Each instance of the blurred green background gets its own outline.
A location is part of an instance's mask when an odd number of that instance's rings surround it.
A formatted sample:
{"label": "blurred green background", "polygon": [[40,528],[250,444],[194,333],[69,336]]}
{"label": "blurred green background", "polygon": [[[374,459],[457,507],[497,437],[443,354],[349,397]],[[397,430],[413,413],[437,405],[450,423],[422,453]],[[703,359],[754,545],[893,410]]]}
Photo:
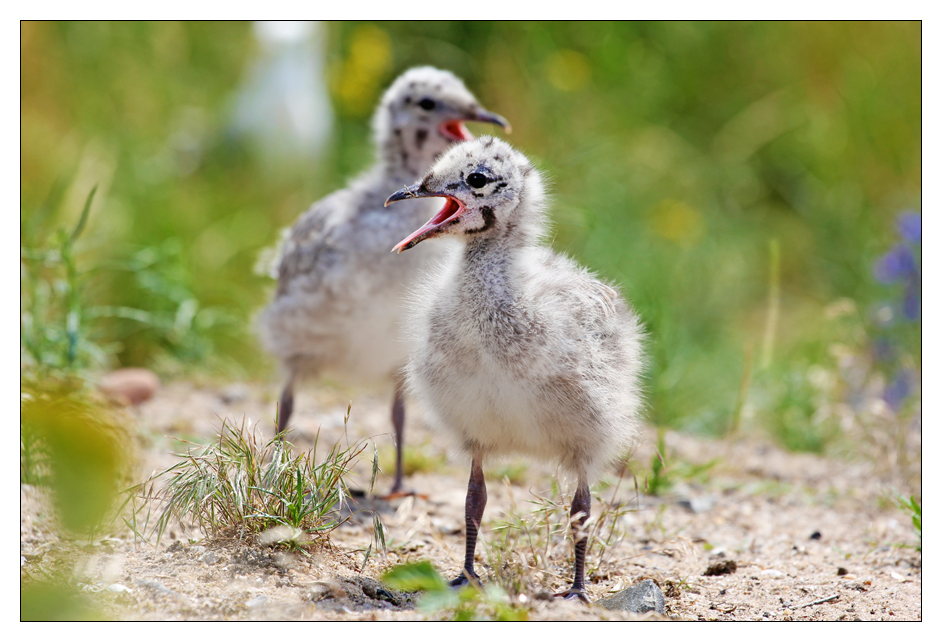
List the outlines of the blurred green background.
{"label": "blurred green background", "polygon": [[[920,324],[899,315],[900,288],[874,279],[875,262],[899,242],[897,215],[921,208],[921,29],[919,23],[729,23],[429,22],[329,23],[272,38],[251,23],[23,23],[22,28],[21,214],[23,367],[25,373],[140,365],[167,375],[208,373],[223,379],[275,380],[274,366],[259,349],[250,321],[272,293],[273,282],[255,268],[262,254],[309,204],[337,188],[372,162],[369,117],[385,85],[411,65],[430,64],[456,72],[486,107],[508,117],[515,131],[507,139],[530,156],[552,178],[554,245],[621,286],[650,332],[649,417],[656,425],[720,435],[759,422],[791,448],[821,451],[841,429],[840,412],[821,412],[828,404],[856,409],[884,397],[905,372],[905,395],[889,409],[911,415],[919,408]],[[97,185],[85,225],[74,235],[90,191]],[[265,96],[290,96],[265,113]]]}

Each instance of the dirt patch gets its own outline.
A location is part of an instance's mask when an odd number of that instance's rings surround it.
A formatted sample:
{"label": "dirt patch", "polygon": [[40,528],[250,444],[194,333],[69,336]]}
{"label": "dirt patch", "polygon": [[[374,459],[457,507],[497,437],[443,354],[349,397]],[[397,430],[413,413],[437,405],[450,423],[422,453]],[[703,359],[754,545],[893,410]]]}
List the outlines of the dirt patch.
{"label": "dirt patch", "polygon": [[[671,457],[690,465],[713,464],[706,473],[676,480],[671,493],[657,498],[637,493],[630,477],[616,489],[617,475],[609,475],[600,497],[623,507],[608,548],[589,555],[588,593],[593,602],[650,577],[664,592],[668,617],[689,620],[921,620],[921,555],[906,516],[883,499],[887,483],[906,493],[920,491],[905,484],[913,472],[895,476],[870,461],[849,462],[787,453],[758,438],[712,441],[671,433],[666,440]],[[436,617],[416,608],[416,597],[393,590],[376,581],[388,567],[406,561],[430,560],[445,577],[457,576],[463,554],[463,511],[468,471],[466,462],[444,458],[434,436],[413,412],[407,419],[407,444],[431,452],[426,461],[447,463],[411,475],[407,485],[421,495],[388,501],[363,496],[352,509],[378,510],[386,528],[389,551],[385,556],[374,553],[364,568],[363,551],[371,540],[372,519],[360,512],[332,535],[331,546],[310,553],[273,550],[232,539],[206,540],[192,525],[174,524],[159,545],[136,543],[127,531],[84,545],[59,540],[50,506],[41,489],[21,486],[21,574],[34,578],[50,572],[66,573],[105,617],[129,620],[418,620]],[[518,573],[522,594],[509,597],[516,606],[526,606],[530,620],[648,619],[547,597],[569,585],[571,570],[565,548],[526,569],[538,551],[524,536],[509,550],[501,549],[502,524],[531,511],[535,495],[553,497],[554,469],[542,465],[511,462],[498,470],[512,471],[507,480],[490,478],[477,569],[486,582]],[[242,384],[215,388],[177,381],[135,410],[142,447],[141,477],[173,464],[183,447],[171,437],[202,441],[216,435],[222,416],[272,432],[276,389]],[[391,450],[388,398],[374,394],[357,394],[345,436],[343,418],[349,398],[336,390],[314,389],[298,394],[293,441],[298,448],[309,449],[320,427],[320,445],[373,436],[381,449]],[[651,462],[654,438],[648,434],[634,461]],[[357,478],[365,485],[370,473],[366,460]],[[389,489],[389,477],[378,480],[378,493]],[[563,485],[561,500],[569,501],[571,492]]]}

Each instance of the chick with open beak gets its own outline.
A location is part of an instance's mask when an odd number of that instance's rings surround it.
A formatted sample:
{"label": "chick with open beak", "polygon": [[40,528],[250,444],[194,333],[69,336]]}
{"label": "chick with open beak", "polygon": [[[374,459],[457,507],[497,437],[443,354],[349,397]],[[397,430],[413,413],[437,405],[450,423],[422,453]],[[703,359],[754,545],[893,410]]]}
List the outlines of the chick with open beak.
{"label": "chick with open beak", "polygon": [[303,379],[329,374],[334,379],[353,384],[391,380],[395,386],[391,416],[396,438],[397,462],[393,493],[402,491],[405,396],[399,375],[408,354],[397,334],[407,307],[402,296],[427,266],[438,261],[449,250],[443,245],[425,247],[402,258],[389,255],[388,248],[434,214],[432,202],[413,201],[392,211],[382,208],[384,196],[401,186],[418,180],[437,157],[457,142],[474,139],[462,123],[469,121],[495,124],[511,130],[504,118],[484,109],[460,79],[452,73],[430,67],[416,67],[396,78],[378,104],[373,119],[376,163],[346,186],[313,204],[284,235],[272,273],[279,280],[273,301],[259,316],[258,327],[264,347],[281,361],[286,377],[279,403],[277,430],[282,435],[292,418],[295,386]]}
{"label": "chick with open beak", "polygon": [[540,242],[546,231],[543,178],[524,155],[498,139],[483,137],[456,145],[445,152],[421,181],[391,195],[385,204],[435,196],[446,199],[443,209],[393,248],[400,253],[432,237],[453,235],[464,244],[462,251],[450,254],[422,279],[413,294],[404,338],[412,344],[406,369],[407,387],[425,407],[431,424],[471,458],[471,471],[465,508],[465,562],[453,586],[480,581],[474,569],[475,547],[487,498],[483,466],[491,459],[515,453],[546,462],[556,461],[575,483],[570,515],[574,546],[573,584],[557,596],[588,601],[585,568],[591,500],[589,483],[611,459],[632,446],[644,407],[640,382],[644,364],[642,325],[615,288]]}
{"label": "chick with open beak", "polygon": [[[506,232],[525,235],[530,231],[539,236],[535,228],[542,220],[538,214],[521,220],[512,213],[527,185],[525,173],[536,172],[526,158],[494,137],[484,137],[476,141],[482,153],[494,146],[493,154],[473,158],[466,153],[458,152],[459,146],[444,154],[421,181],[398,191],[388,197],[385,206],[409,199],[437,197],[446,199],[443,208],[426,223],[396,245],[392,251],[400,253],[427,239],[444,234],[452,234],[470,237],[485,237]],[[506,216],[495,216],[497,211],[506,212]]]}

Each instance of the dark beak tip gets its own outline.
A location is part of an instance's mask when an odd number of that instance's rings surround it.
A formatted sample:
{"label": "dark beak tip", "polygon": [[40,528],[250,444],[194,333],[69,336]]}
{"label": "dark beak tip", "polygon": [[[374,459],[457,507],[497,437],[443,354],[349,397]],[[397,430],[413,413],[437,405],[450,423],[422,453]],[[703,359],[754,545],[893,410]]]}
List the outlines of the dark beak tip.
{"label": "dark beak tip", "polygon": [[384,203],[384,207],[388,207],[392,203],[417,197],[417,190],[415,186],[410,186],[394,193],[388,197]]}
{"label": "dark beak tip", "polygon": [[508,134],[510,134],[512,130],[510,123],[503,117],[498,114],[485,110],[481,109],[471,120],[479,122],[494,124],[500,127]]}

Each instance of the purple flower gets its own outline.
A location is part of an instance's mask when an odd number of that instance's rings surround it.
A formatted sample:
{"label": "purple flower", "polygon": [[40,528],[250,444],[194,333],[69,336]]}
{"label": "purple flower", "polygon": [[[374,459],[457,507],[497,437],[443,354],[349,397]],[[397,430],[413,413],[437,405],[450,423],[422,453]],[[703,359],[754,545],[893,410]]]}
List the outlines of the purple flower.
{"label": "purple flower", "polygon": [[913,392],[914,374],[910,369],[904,369],[897,372],[892,382],[886,388],[884,392],[884,400],[894,411],[898,411],[907,397]]}
{"label": "purple flower", "polygon": [[916,261],[911,249],[904,243],[900,243],[875,262],[873,270],[874,276],[880,283],[891,284],[917,274]]}
{"label": "purple flower", "polygon": [[901,213],[897,220],[897,228],[902,238],[914,244],[921,244],[921,213],[913,211],[909,211]]}
{"label": "purple flower", "polygon": [[919,284],[915,282],[910,282],[907,286],[903,302],[902,311],[905,318],[911,321],[919,320],[921,315],[921,293],[919,290]]}

